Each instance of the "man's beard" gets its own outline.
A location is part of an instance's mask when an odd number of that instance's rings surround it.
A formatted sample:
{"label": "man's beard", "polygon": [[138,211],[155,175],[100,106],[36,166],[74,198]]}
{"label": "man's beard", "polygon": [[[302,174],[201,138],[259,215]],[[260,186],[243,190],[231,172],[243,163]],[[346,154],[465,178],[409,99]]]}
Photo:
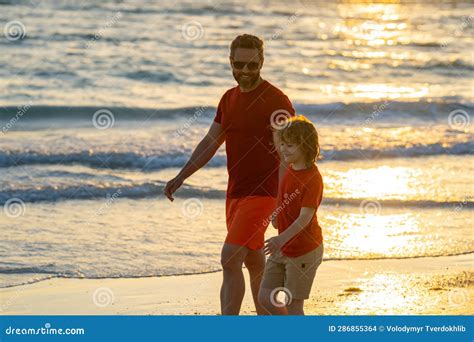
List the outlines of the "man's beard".
{"label": "man's beard", "polygon": [[236,80],[239,85],[243,88],[250,88],[256,84],[260,78],[260,72],[258,72],[254,74],[246,74],[249,76],[248,78],[242,77],[242,73],[241,73],[237,76],[236,72],[233,72],[234,79]]}

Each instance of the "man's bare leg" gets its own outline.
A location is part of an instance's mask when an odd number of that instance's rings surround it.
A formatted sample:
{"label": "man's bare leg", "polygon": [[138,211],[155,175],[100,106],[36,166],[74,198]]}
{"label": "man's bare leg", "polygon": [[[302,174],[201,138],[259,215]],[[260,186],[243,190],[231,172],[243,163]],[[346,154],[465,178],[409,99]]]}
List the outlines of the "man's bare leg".
{"label": "man's bare leg", "polygon": [[269,315],[268,311],[259,303],[258,296],[265,265],[265,256],[262,248],[259,250],[249,250],[249,251],[244,261],[245,265],[248,270],[250,278],[250,282],[254,304],[255,304],[257,315]]}
{"label": "man's bare leg", "polygon": [[248,248],[238,245],[225,243],[222,249],[221,258],[221,262],[223,269],[223,282],[220,295],[221,301],[221,315],[238,315],[240,311],[241,306],[245,292],[245,282],[242,269],[243,264],[249,250]]}

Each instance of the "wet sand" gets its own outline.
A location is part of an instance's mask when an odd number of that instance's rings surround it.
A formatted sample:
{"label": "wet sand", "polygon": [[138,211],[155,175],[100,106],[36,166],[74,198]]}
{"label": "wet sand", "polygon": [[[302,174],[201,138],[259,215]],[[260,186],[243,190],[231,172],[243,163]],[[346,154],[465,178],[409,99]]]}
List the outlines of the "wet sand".
{"label": "wet sand", "polygon": [[[327,261],[320,266],[310,298],[306,303],[305,310],[307,315],[382,315],[399,314],[472,315],[474,311],[474,253],[458,256],[403,259]],[[32,284],[0,289],[0,304],[1,314],[30,315],[215,315],[220,313],[219,294],[222,274],[218,272],[208,274],[122,279],[75,279],[55,278]],[[251,296],[247,272],[243,270],[246,277],[246,292],[241,313],[247,315],[255,315]]]}

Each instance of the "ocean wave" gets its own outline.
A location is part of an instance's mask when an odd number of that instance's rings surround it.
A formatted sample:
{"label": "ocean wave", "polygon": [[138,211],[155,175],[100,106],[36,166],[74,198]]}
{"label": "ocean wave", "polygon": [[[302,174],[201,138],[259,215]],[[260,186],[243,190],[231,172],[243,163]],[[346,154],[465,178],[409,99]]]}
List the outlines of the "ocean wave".
{"label": "ocean wave", "polygon": [[[0,167],[10,167],[24,165],[69,165],[78,164],[100,169],[104,168],[113,169],[131,169],[145,171],[154,171],[176,167],[182,167],[190,157],[189,152],[175,152],[152,155],[148,155],[132,152],[96,152],[86,151],[71,153],[44,153],[28,151],[20,152],[5,151],[0,153]],[[321,150],[322,162],[329,161],[394,158],[404,158],[443,155],[474,155],[474,141],[469,141],[447,145],[443,143],[421,144],[408,147],[403,146],[383,149],[360,148],[333,150]],[[226,165],[226,156],[219,154],[212,158],[208,165],[210,167],[221,167]]]}
{"label": "ocean wave", "polygon": [[139,81],[144,81],[152,83],[161,83],[165,82],[178,81],[177,77],[171,72],[167,71],[160,72],[158,71],[153,72],[151,71],[140,70],[138,71],[128,72],[122,75],[124,77]]}
{"label": "ocean wave", "polygon": [[[183,166],[190,156],[180,152],[157,155],[144,155],[132,152],[94,152],[84,151],[79,153],[57,154],[45,154],[34,152],[21,152],[17,153],[7,152],[0,152],[0,167],[9,167],[19,165],[33,165],[37,164],[44,165],[65,165],[78,164],[96,168],[123,169],[139,169],[143,171],[150,171]],[[210,161],[209,166],[216,167],[225,165],[226,161],[225,157],[217,155]]]}
{"label": "ocean wave", "polygon": [[470,155],[474,154],[474,141],[458,143],[448,146],[442,143],[436,143],[424,145],[416,145],[409,147],[400,147],[384,149],[351,149],[322,151],[322,161],[337,160],[347,160],[370,159],[395,158],[403,158],[429,156],[440,155]]}
{"label": "ocean wave", "polygon": [[[160,197],[164,198],[163,191],[165,186],[165,182],[160,181],[135,184],[128,184],[111,186],[109,185],[92,185],[70,186],[47,186],[17,190],[15,189],[6,189],[0,193],[0,205],[4,205],[10,198],[16,198],[26,203],[45,202],[52,202],[70,200],[113,199],[129,198],[134,199]],[[379,207],[406,208],[451,208],[456,209],[462,204],[462,209],[470,209],[474,208],[474,202],[466,200],[453,201],[417,200],[383,199],[347,198],[332,198],[326,197],[323,201],[323,205],[337,205],[354,206],[359,207],[363,201],[367,201],[376,202]],[[226,195],[226,191],[210,188],[184,185],[173,195],[177,198],[225,199]]]}
{"label": "ocean wave", "polygon": [[[462,110],[473,113],[474,109],[474,104],[448,101],[440,99],[436,101],[418,101],[414,102],[394,101],[355,102],[349,103],[337,102],[321,104],[294,103],[294,107],[298,112],[326,120],[341,119],[357,121],[370,117],[373,113],[377,113],[380,119],[395,120],[418,119],[429,120],[437,119],[446,120],[448,114],[454,110]],[[214,106],[197,105],[177,108],[164,108],[156,109],[152,108],[96,106],[29,106],[21,120],[41,120],[58,118],[71,120],[80,119],[91,119],[95,111],[106,109],[112,112],[116,120],[126,120],[145,119],[150,120],[169,119],[177,117],[192,117],[198,108],[201,117],[214,117],[216,109]],[[10,120],[21,108],[7,105],[0,110],[0,122]],[[131,77],[142,78],[140,77],[161,78],[160,74],[154,75],[147,72],[133,73]]]}
{"label": "ocean wave", "polygon": [[[20,198],[24,203],[45,202],[51,202],[67,200],[79,200],[111,198],[113,196],[118,199],[123,198],[145,198],[163,196],[163,191],[165,186],[165,182],[157,181],[158,182],[129,185],[105,186],[88,185],[74,186],[65,186],[61,187],[55,186],[46,186],[35,188],[18,190],[10,189],[0,192],[0,205],[4,205],[10,198]],[[195,197],[211,199],[221,199],[225,198],[225,191],[206,188],[199,188],[186,185],[183,185],[175,196],[183,198]]]}
{"label": "ocean wave", "polygon": [[465,70],[470,71],[474,70],[474,65],[460,59],[454,59],[456,60],[446,61],[436,61],[430,62],[425,65],[418,67],[418,69],[437,69],[452,68],[456,68]]}
{"label": "ocean wave", "polygon": [[0,265],[0,274],[33,274],[31,273],[38,274],[57,274],[58,272],[51,267],[55,266],[51,264],[47,265],[39,266],[32,266],[10,267],[1,267]]}
{"label": "ocean wave", "polygon": [[[144,120],[171,119],[175,117],[192,117],[198,108],[200,115],[207,116],[215,115],[216,108],[212,107],[201,106],[173,108],[164,108],[158,109],[150,108],[130,107],[104,106],[100,107],[94,106],[41,106],[30,106],[25,109],[25,113],[21,116],[22,121],[56,119],[75,120],[82,119],[91,120],[94,113],[100,110],[106,109],[112,112],[115,120]],[[17,106],[8,106],[0,108],[0,125],[4,119],[7,122],[15,116],[19,110],[23,108],[24,104]]]}

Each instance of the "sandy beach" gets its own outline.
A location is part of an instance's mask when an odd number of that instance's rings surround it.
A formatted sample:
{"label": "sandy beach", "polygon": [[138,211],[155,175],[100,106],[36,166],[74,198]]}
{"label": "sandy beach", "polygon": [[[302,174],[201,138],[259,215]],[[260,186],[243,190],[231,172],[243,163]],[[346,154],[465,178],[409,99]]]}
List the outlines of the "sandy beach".
{"label": "sandy beach", "polygon": [[[334,261],[324,261],[318,272],[311,296],[306,305],[306,315],[368,315],[403,314],[440,314],[469,315],[473,314],[474,300],[474,264],[473,253],[458,256],[399,259]],[[123,279],[75,279],[55,278],[27,285],[8,288],[0,290],[0,307],[4,315],[219,315],[219,292],[221,281],[221,272],[207,274]],[[241,313],[247,315],[255,315],[250,294],[247,273],[246,276],[247,289]]]}

